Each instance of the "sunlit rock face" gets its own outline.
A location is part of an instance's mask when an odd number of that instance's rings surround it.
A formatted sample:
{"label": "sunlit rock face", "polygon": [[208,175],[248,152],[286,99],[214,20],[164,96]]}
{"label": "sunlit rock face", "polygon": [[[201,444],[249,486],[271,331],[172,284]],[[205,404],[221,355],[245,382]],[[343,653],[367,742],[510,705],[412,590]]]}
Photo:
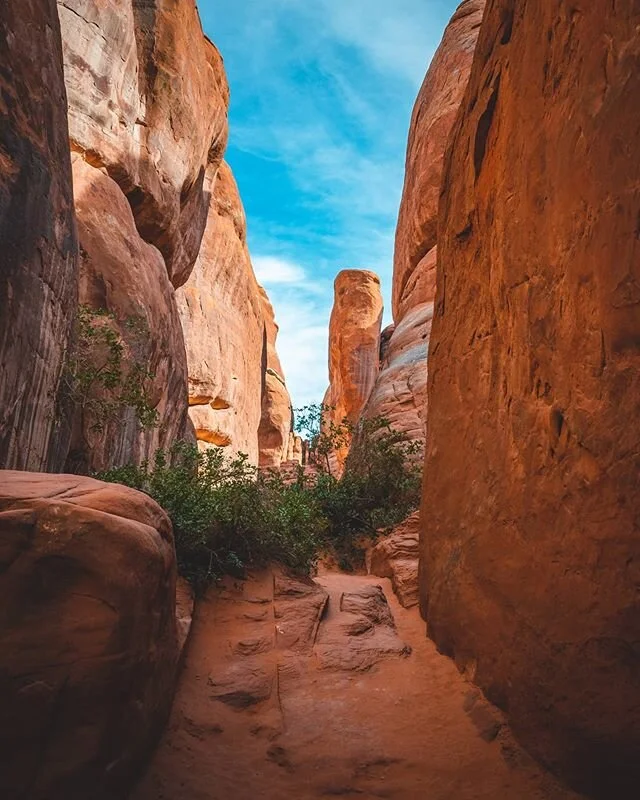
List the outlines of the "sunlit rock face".
{"label": "sunlit rock face", "polygon": [[392,310],[396,325],[381,363],[381,371],[365,412],[367,416],[385,416],[394,428],[405,432],[410,439],[423,442],[425,438],[426,407],[427,355],[435,291],[437,255],[437,216],[443,161],[448,139],[468,81],[474,50],[485,5],[484,0],[465,0],[458,8],[448,26],[428,71],[415,104],[410,127],[405,170],[405,180],[396,233],[394,264]]}
{"label": "sunlit rock face", "polygon": [[533,753],[588,792],[600,797],[635,797],[640,776],[640,616],[638,612],[640,417],[639,209],[640,163],[636,153],[640,127],[640,7],[632,2],[567,5],[496,0],[488,5],[468,86],[446,158],[439,220],[437,289],[429,355],[428,428],[421,543],[421,601],[430,634],[510,716],[515,731]]}
{"label": "sunlit rock face", "polygon": [[177,293],[179,311],[186,342],[189,380],[189,413],[201,446],[216,445],[229,448],[229,452],[245,452],[253,465],[258,463],[258,432],[262,411],[262,390],[266,361],[265,323],[262,293],[254,274],[246,242],[246,221],[238,190],[230,168],[224,163],[219,170],[212,168],[207,176],[206,187],[211,198],[206,228],[200,253],[190,279]]}
{"label": "sunlit rock face", "polygon": [[286,461],[301,461],[301,442],[296,444],[296,437],[292,434],[293,416],[291,401],[286,384],[283,369],[276,348],[276,342],[278,331],[273,309],[265,290],[260,288],[264,319],[264,342],[266,362],[262,393],[262,409],[258,433],[259,443],[259,467],[264,468],[276,468]]}
{"label": "sunlit rock face", "polygon": [[66,466],[66,470],[82,473],[150,458],[158,447],[168,447],[176,440],[186,436],[187,414],[186,394],[187,372],[183,338],[176,306],[175,293],[167,274],[164,261],[159,251],[139,236],[129,204],[118,186],[104,171],[96,169],[74,154],[73,177],[80,255],[80,300],[89,307],[109,310],[114,316],[112,324],[126,347],[125,361],[143,364],[152,377],[144,381],[149,403],[158,414],[157,424],[144,431],[133,409],[123,409],[103,426],[96,427],[96,415],[88,408],[79,408],[74,417],[71,447]]}
{"label": "sunlit rock face", "polygon": [[186,281],[200,249],[210,201],[204,175],[214,175],[220,165],[227,135],[228,89],[220,55],[203,33],[194,0],[59,0],[58,5],[62,37],[76,211],[81,253],[78,303],[85,307],[109,311],[128,360],[143,364],[150,374],[145,383],[146,402],[155,409],[158,423],[143,431],[137,414],[127,408],[102,425],[86,403],[75,401],[71,447],[64,469],[81,472],[142,460],[177,439],[193,436],[188,417],[186,353],[173,289]]}
{"label": "sunlit rock face", "polygon": [[0,466],[24,469],[61,469],[66,453],[69,433],[64,424],[65,410],[57,391],[65,353],[72,330],[77,291],[77,253],[60,32],[54,0],[26,0],[22,2],[3,2],[0,7],[0,227]]}
{"label": "sunlit rock face", "polygon": [[209,206],[204,180],[206,169],[220,165],[227,138],[228,88],[221,58],[215,46],[203,35],[195,0],[58,0],[64,50],[65,76],[69,101],[69,123],[72,149],[94,166],[104,168],[128,197],[141,238],[157,247],[163,255],[170,280],[177,287],[187,279],[198,253]]}
{"label": "sunlit rock face", "polygon": [[[334,283],[334,299],[329,328],[329,386],[322,403],[328,408],[324,416],[325,427],[332,422],[339,425],[345,419],[352,423],[357,422],[373,388],[379,368],[380,335],[383,307],[379,277],[371,271],[349,269],[339,272]],[[332,469],[340,472],[348,453],[348,443],[345,442],[332,456]]]}
{"label": "sunlit rock face", "polygon": [[160,507],[147,495],[124,487],[78,476],[0,471],[0,549],[3,555],[0,588],[0,701],[3,723],[0,727],[0,773],[4,797],[49,800],[88,797],[104,800],[122,798],[166,722],[173,695],[179,652],[175,613],[176,591],[176,565],[171,523]]}

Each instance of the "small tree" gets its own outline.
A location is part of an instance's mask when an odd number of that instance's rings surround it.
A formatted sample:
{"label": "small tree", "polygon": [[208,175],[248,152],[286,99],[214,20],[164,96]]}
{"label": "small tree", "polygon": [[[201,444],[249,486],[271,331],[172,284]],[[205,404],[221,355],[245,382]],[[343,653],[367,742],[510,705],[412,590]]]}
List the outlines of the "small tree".
{"label": "small tree", "polygon": [[294,411],[295,429],[298,434],[307,440],[311,457],[322,471],[332,476],[330,457],[331,453],[348,446],[351,440],[353,427],[345,417],[342,422],[336,423],[333,419],[330,412],[335,411],[334,407],[324,404],[311,404]]}

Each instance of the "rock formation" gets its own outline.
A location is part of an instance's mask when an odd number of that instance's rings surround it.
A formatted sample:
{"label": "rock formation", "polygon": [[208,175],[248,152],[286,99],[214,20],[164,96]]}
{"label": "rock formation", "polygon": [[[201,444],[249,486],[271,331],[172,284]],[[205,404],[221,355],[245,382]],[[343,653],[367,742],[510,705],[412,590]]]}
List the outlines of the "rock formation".
{"label": "rock formation", "polygon": [[262,394],[262,410],[258,433],[259,445],[259,466],[263,468],[278,468],[283,462],[301,460],[302,454],[299,439],[292,432],[292,406],[283,371],[276,349],[276,342],[278,330],[272,306],[265,291],[260,289],[263,309],[266,366]]}
{"label": "rock formation", "polygon": [[3,120],[0,129],[0,465],[24,469],[60,469],[66,455],[68,432],[58,421],[64,413],[56,393],[77,302],[77,253],[60,34],[55,0],[27,0],[21,3],[1,3],[0,16],[0,111]]}
{"label": "rock formation", "polygon": [[3,723],[0,730],[0,779],[4,797],[48,800],[87,797],[103,800],[118,798],[161,731],[171,706],[178,652],[175,616],[176,571],[171,525],[165,513],[148,496],[120,486],[68,475],[0,472],[0,479],[0,694]]}
{"label": "rock formation", "polygon": [[367,416],[385,416],[394,428],[404,431],[412,439],[424,442],[426,418],[427,354],[433,311],[437,256],[437,217],[443,159],[448,139],[465,90],[485,4],[484,0],[464,0],[449,23],[420,90],[412,115],[406,159],[405,180],[396,233],[392,304],[395,327],[381,365],[381,370],[365,412]]}
{"label": "rock formation", "polygon": [[414,512],[405,520],[396,526],[389,535],[385,535],[366,553],[367,570],[370,574],[391,579],[393,589],[403,607],[410,608],[418,604],[418,569],[419,547],[419,512]]}
{"label": "rock formation", "polygon": [[213,44],[203,35],[195,0],[58,0],[64,47],[65,75],[69,100],[69,122],[72,148],[94,167],[103,168],[114,179],[129,200],[140,236],[161,251],[174,287],[183,284],[195,263],[206,222],[209,203],[204,181],[208,165],[219,166],[226,143],[228,90],[221,57]]}
{"label": "rock formation", "polygon": [[[322,402],[330,408],[325,414],[325,424],[332,422],[339,424],[345,419],[353,423],[357,421],[368,399],[375,382],[379,367],[380,333],[383,306],[378,275],[364,270],[349,269],[341,271],[336,277],[334,285],[334,300],[329,329],[329,387]],[[335,455],[335,467],[341,468],[349,448],[344,446]]]}
{"label": "rock formation", "polygon": [[136,415],[130,407],[105,426],[85,407],[74,415],[74,433],[67,469],[80,472],[143,459],[161,446],[188,435],[186,355],[172,288],[185,282],[198,255],[209,206],[209,193],[204,184],[205,171],[210,178],[218,170],[226,141],[228,90],[221,59],[215,47],[204,37],[194,0],[164,1],[119,0],[107,3],[90,0],[58,1],[64,49],[64,68],[69,100],[70,141],[74,157],[74,184],[81,253],[79,302],[98,311],[105,309],[113,316],[114,328],[124,347],[146,365],[151,375],[143,387],[158,415],[158,424],[142,432]]}
{"label": "rock formation", "polygon": [[228,165],[223,164],[219,171],[212,170],[206,179],[212,200],[201,250],[191,277],[177,293],[180,316],[185,335],[189,376],[189,413],[201,446],[214,445],[229,447],[231,451],[247,453],[252,464],[258,464],[258,428],[260,424],[264,366],[265,328],[261,291],[254,274],[246,242],[246,220],[234,178]]}
{"label": "rock formation", "polygon": [[632,1],[563,5],[496,0],[488,5],[468,86],[447,154],[440,211],[437,295],[429,359],[429,434],[423,508],[421,601],[432,638],[508,713],[517,734],[534,754],[595,796],[623,798],[635,796],[640,778],[640,617],[638,613],[640,397],[639,161],[636,148],[640,130],[640,7]]}

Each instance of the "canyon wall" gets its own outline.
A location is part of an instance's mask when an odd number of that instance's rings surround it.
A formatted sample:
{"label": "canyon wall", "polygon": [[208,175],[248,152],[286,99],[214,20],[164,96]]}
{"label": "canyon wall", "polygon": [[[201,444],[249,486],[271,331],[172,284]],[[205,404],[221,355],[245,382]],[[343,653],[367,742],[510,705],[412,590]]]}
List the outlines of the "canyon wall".
{"label": "canyon wall", "polygon": [[[189,435],[187,412],[187,362],[173,288],[187,279],[199,252],[209,207],[209,193],[203,177],[218,170],[226,141],[228,89],[221,59],[215,47],[204,37],[194,0],[142,2],[138,0],[117,0],[107,3],[90,0],[67,0],[58,3],[62,31],[65,79],[67,85],[75,199],[81,257],[79,303],[97,314],[91,321],[93,328],[109,324],[125,349],[127,360],[143,364],[148,374],[139,382],[158,419],[145,430],[131,405],[104,421],[97,416],[101,392],[93,405],[81,402],[74,415],[74,432],[66,470],[80,473],[150,457],[157,448]],[[96,367],[103,356],[99,351],[94,356]]]}
{"label": "canyon wall", "polygon": [[258,432],[259,454],[259,467],[264,468],[277,468],[285,461],[302,461],[301,441],[293,434],[293,414],[290,396],[287,388],[283,369],[276,348],[276,342],[278,331],[273,308],[265,291],[261,288],[261,294],[264,322],[265,368],[262,395],[261,417]]}
{"label": "canyon wall", "polygon": [[77,303],[77,249],[60,33],[55,0],[27,0],[21,3],[2,3],[0,16],[0,188],[0,465],[22,469],[61,469],[66,455],[69,433],[61,419],[65,411],[63,398],[58,397],[58,385]]}
{"label": "canyon wall", "polygon": [[635,797],[640,776],[640,614],[638,609],[640,484],[640,274],[640,161],[636,152],[640,131],[640,6],[631,0],[573,5],[494,0],[488,3],[468,86],[446,158],[439,217],[437,294],[429,354],[428,431],[421,541],[421,603],[430,634],[510,717],[513,727],[530,751],[581,788],[599,797]]}
{"label": "canyon wall", "polygon": [[[339,272],[334,283],[334,299],[329,328],[329,379],[330,383],[322,403],[328,407],[323,416],[324,425],[339,424],[345,419],[352,423],[357,422],[373,388],[379,368],[380,350],[380,332],[383,307],[379,277],[373,273],[365,270],[350,269]],[[332,469],[340,471],[348,452],[348,443],[334,453]]]}
{"label": "canyon wall", "polygon": [[[0,76],[9,103],[0,146],[6,168],[0,180],[0,212],[3,268],[0,295],[5,310],[0,326],[0,466],[84,473],[151,457],[156,449],[197,434],[199,440],[232,445],[258,463],[258,428],[262,425],[270,461],[280,463],[289,445],[290,421],[285,425],[288,391],[276,385],[267,361],[267,334],[273,314],[264,307],[247,252],[244,213],[230,169],[221,165],[227,137],[228,89],[221,56],[203,34],[194,0],[64,0],[56,4],[32,1],[20,16],[6,8],[1,19],[7,59]],[[190,280],[180,296],[180,316],[174,290]],[[108,359],[118,350],[121,365],[116,367]]]}
{"label": "canyon wall", "polygon": [[421,87],[412,113],[406,159],[405,179],[396,233],[392,295],[392,307],[395,326],[381,364],[380,372],[365,411],[366,416],[385,416],[394,428],[405,432],[410,439],[425,442],[427,382],[427,356],[435,292],[438,235],[437,228],[438,204],[444,155],[448,139],[466,87],[485,4],[484,0],[464,0],[451,19]]}
{"label": "canyon wall", "polygon": [[202,448],[212,445],[228,447],[230,451],[247,453],[252,464],[258,463],[258,428],[260,424],[264,366],[265,330],[262,295],[253,271],[246,242],[246,220],[234,178],[228,165],[224,163],[219,171],[211,169],[206,181],[211,197],[208,219],[201,250],[192,274],[187,282],[178,292],[179,311],[185,335],[189,376],[189,413]]}

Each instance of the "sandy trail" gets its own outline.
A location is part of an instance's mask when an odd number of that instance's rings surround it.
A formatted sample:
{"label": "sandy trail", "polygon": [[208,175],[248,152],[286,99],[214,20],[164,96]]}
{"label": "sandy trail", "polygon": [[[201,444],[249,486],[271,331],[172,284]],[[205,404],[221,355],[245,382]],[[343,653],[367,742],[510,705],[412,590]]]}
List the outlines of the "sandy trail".
{"label": "sandy trail", "polygon": [[401,800],[518,800],[578,798],[537,767],[515,743],[499,715],[427,639],[417,609],[402,609],[385,579],[328,572],[315,580],[323,589],[298,583],[266,572],[245,582],[211,592],[199,605],[169,727],[146,774],[132,797],[136,800],[273,800],[333,797],[394,798]]}

